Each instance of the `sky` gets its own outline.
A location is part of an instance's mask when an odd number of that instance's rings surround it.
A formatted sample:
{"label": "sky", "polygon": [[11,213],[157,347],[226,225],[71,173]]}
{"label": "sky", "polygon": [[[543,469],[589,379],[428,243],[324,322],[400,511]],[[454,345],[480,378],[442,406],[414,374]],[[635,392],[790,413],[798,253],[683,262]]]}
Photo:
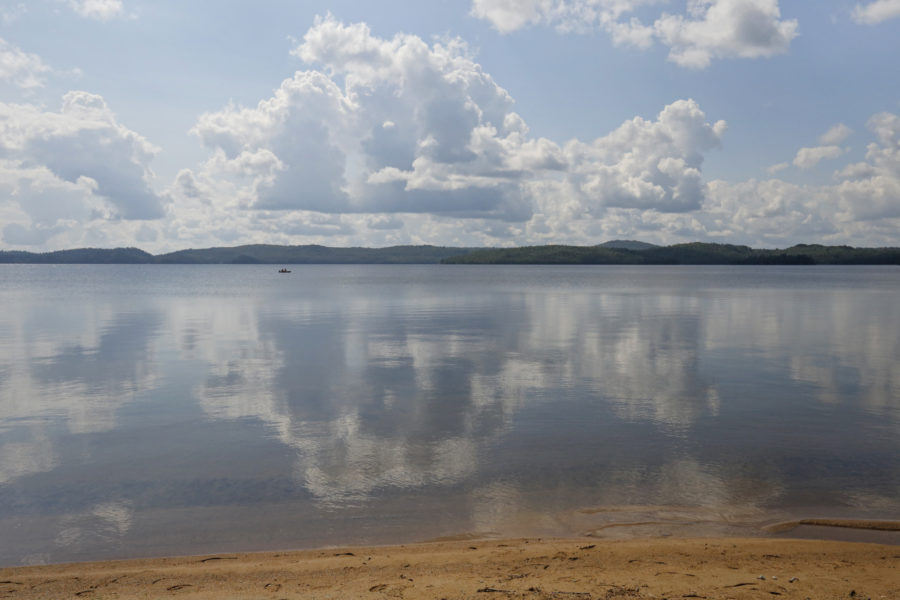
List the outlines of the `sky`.
{"label": "sky", "polygon": [[804,243],[900,247],[900,0],[432,0],[428,2],[320,0],[0,0],[0,249],[39,252],[66,248],[136,246],[151,252],[253,243],[383,247],[392,245],[513,246],[557,243],[591,245],[614,239],[636,239],[661,244],[701,241],[779,248]]}

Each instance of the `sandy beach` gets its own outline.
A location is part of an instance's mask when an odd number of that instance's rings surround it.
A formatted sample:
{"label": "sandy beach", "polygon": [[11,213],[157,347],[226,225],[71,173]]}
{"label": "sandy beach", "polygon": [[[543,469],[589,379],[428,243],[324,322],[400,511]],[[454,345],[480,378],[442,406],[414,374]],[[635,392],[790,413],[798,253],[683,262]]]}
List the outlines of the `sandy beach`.
{"label": "sandy beach", "polygon": [[589,598],[693,598],[732,599],[773,597],[822,600],[843,598],[900,599],[900,546],[812,540],[724,538],[609,540],[576,538],[570,539],[458,540],[399,546],[335,548],[303,551],[236,554],[71,564],[0,569],[0,598],[159,598],[178,597],[202,599],[363,598],[495,599]]}

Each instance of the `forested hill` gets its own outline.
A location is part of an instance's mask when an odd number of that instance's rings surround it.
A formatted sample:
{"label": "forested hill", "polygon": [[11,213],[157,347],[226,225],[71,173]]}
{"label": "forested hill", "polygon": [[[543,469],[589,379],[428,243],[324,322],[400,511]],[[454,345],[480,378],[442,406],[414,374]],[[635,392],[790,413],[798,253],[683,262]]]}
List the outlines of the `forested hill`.
{"label": "forested hill", "polygon": [[39,253],[16,251],[0,251],[0,263],[95,264],[430,264],[630,264],[638,265],[715,264],[739,265],[744,264],[801,265],[824,264],[900,264],[900,248],[856,248],[848,246],[797,245],[786,249],[754,249],[747,246],[705,243],[679,244],[665,247],[629,240],[618,240],[595,246],[576,246],[554,245],[496,249],[425,246],[398,246],[383,248],[337,248],[314,245],[292,246],[264,245],[248,245],[226,248],[190,249],[155,256],[137,248],[97,249],[88,248]]}
{"label": "forested hill", "polygon": [[65,250],[43,253],[33,253],[22,251],[0,251],[0,263],[35,263],[58,264],[139,264],[156,262],[156,257],[142,250],[134,248],[99,249],[93,248],[84,248],[80,249]]}
{"label": "forested hill", "polygon": [[107,264],[344,264],[429,264],[438,263],[445,258],[470,252],[472,248],[421,246],[398,246],[383,248],[334,248],[316,245],[286,246],[261,244],[216,248],[183,250],[161,255],[153,255],[136,248],[96,249],[78,249],[41,253],[32,253],[20,251],[0,251],[0,263]]}
{"label": "forested hill", "polygon": [[649,246],[642,249],[631,242],[630,248],[623,243],[594,246],[573,246],[555,245],[497,249],[484,249],[444,259],[445,264],[578,264],[715,265],[799,265],[830,264],[859,265],[900,264],[900,248],[856,248],[848,246],[829,246],[801,244],[785,249],[755,249],[745,246],[696,242],[669,246]]}

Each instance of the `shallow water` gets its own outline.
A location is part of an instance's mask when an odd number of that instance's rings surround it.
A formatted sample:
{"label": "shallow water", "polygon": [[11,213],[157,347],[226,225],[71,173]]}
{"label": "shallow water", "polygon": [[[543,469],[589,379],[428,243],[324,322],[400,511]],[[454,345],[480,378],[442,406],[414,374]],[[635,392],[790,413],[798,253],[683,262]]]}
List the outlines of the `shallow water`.
{"label": "shallow water", "polygon": [[474,532],[519,535],[574,533],[652,535],[714,532],[756,534],[761,524],[797,517],[898,518],[900,505],[900,271],[897,267],[645,267],[295,266],[289,276],[270,266],[108,266],[0,265],[0,565],[343,544],[405,542]]}

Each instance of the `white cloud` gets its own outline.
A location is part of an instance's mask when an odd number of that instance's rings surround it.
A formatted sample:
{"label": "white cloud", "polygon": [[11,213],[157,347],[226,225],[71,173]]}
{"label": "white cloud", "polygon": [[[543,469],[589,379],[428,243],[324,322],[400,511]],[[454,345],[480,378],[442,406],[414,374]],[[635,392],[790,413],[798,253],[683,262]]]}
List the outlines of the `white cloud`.
{"label": "white cloud", "polygon": [[[819,146],[800,148],[791,164],[801,169],[810,169],[816,166],[820,161],[835,159],[846,153],[850,149],[840,147],[839,144],[844,141],[852,134],[853,130],[842,123],[837,123],[825,133],[819,137]],[[789,163],[780,163],[769,168],[769,174],[774,174],[789,167]]]}
{"label": "white cloud", "polygon": [[256,209],[309,210],[324,212],[417,212],[527,219],[528,211],[513,193],[526,168],[558,168],[559,148],[545,140],[525,139],[522,120],[510,110],[512,99],[468,55],[467,47],[457,40],[430,46],[416,36],[398,35],[389,40],[373,37],[365,24],[345,25],[329,17],[316,22],[293,53],[306,61],[321,66],[323,71],[301,71],[282,83],[275,95],[251,109],[230,107],[202,117],[194,129],[207,146],[222,154],[215,159],[247,197],[246,205]]}
{"label": "white cloud", "polygon": [[163,202],[150,186],[152,175],[148,165],[158,150],[141,136],[119,124],[102,97],[85,92],[74,91],[65,94],[60,112],[47,112],[28,104],[0,104],[0,186],[8,190],[8,201],[17,206],[22,221],[8,224],[3,233],[7,242],[22,245],[29,243],[41,244],[58,233],[93,220],[136,220],[163,217]]}
{"label": "white cloud", "polygon": [[0,38],[0,82],[7,81],[21,88],[28,89],[40,87],[44,85],[43,75],[51,71],[50,67],[44,64],[38,55],[26,52]]}
{"label": "white cloud", "polygon": [[780,20],[781,15],[777,0],[693,0],[689,5],[689,16],[664,14],[655,24],[656,36],[670,48],[669,59],[683,67],[702,68],[708,66],[713,58],[727,58],[731,57],[750,58],[768,57],[786,52],[790,43],[797,34],[797,20]]}
{"label": "white cloud", "polygon": [[857,4],[854,10],[853,15],[854,20],[860,23],[867,24],[877,24],[893,18],[900,17],[900,0],[876,0],[863,5]]}
{"label": "white cloud", "polygon": [[834,222],[836,200],[827,187],[802,186],[774,179],[760,181],[752,179],[735,184],[719,181],[710,182],[709,201],[701,214],[697,215],[696,236],[700,239],[716,238],[732,243],[746,243],[752,245],[776,246],[783,245],[783,240],[823,240],[840,232]]}
{"label": "white cloud", "polygon": [[[709,124],[695,101],[678,101],[665,108],[654,122],[636,117],[607,136],[589,143],[573,140],[563,147],[549,140],[530,136],[525,121],[512,110],[513,99],[472,58],[466,46],[457,39],[429,45],[416,36],[398,35],[386,40],[373,36],[365,24],[345,25],[330,17],[318,20],[293,53],[321,70],[298,72],[254,108],[229,107],[201,117],[193,131],[214,152],[198,172],[178,176],[184,196],[216,198],[216,204],[266,211],[387,214],[416,213],[445,217],[499,220],[510,224],[487,227],[498,235],[515,235],[521,228],[511,224],[529,221],[549,190],[558,189],[572,213],[600,213],[607,207],[634,207],[668,212],[699,209],[706,193],[700,170],[704,152],[718,145],[725,123]],[[366,230],[399,232],[398,221],[356,222]]]}
{"label": "white cloud", "polygon": [[[867,128],[874,133],[877,141],[872,143],[867,147],[866,162],[850,165],[837,174],[845,179],[837,187],[843,213],[863,221],[886,219],[893,219],[895,229],[900,218],[900,116],[886,112],[875,114],[867,123]],[[891,222],[887,221],[882,224],[891,227]]]}
{"label": "white cloud", "polygon": [[833,145],[838,145],[847,139],[853,132],[853,130],[842,123],[838,123],[832,127],[824,134],[819,139],[820,144],[824,146]]}
{"label": "white cloud", "polygon": [[70,0],[69,3],[72,9],[81,16],[102,21],[106,21],[119,16],[123,14],[123,7],[122,0]]}
{"label": "white cloud", "polygon": [[[267,97],[249,107],[231,105],[199,117],[193,131],[210,152],[201,165],[180,170],[164,194],[153,191],[150,165],[156,150],[145,138],[121,125],[101,97],[83,92],[68,93],[59,111],[27,104],[0,104],[0,233],[5,244],[41,248],[140,244],[152,251],[244,243],[320,243],[339,246],[431,243],[452,245],[587,244],[613,238],[638,238],[665,244],[700,239],[773,246],[795,241],[896,245],[900,222],[899,117],[888,112],[873,116],[868,124],[870,144],[863,162],[835,165],[836,184],[797,185],[775,179],[734,182],[708,181],[702,173],[706,155],[722,142],[726,124],[707,117],[698,102],[677,99],[654,115],[631,118],[598,139],[549,140],[532,135],[510,96],[476,60],[467,46],[456,38],[429,44],[413,34],[379,38],[364,24],[343,24],[330,17],[318,20],[292,52],[307,64]],[[792,164],[804,169],[843,155],[850,128],[839,122],[797,154]],[[694,1],[684,23],[709,21],[715,3]],[[621,23],[625,23],[634,4],[621,3]],[[770,177],[792,165],[783,162],[770,168]]]}
{"label": "white cloud", "polygon": [[[897,147],[900,142],[900,117],[894,114],[887,112],[882,112],[871,117],[867,123],[867,128],[871,130],[875,134],[877,139],[891,154],[893,160],[900,158],[900,151]],[[873,145],[869,147],[871,153],[877,146]]]}
{"label": "white cloud", "polygon": [[471,14],[475,17],[489,21],[500,33],[509,33],[548,18],[542,13],[540,3],[536,0],[472,0]]}
{"label": "white cloud", "polygon": [[[734,183],[716,180],[706,183],[704,200],[700,209],[682,213],[622,207],[607,207],[600,220],[582,212],[571,200],[579,196],[563,186],[545,185],[541,192],[546,201],[540,203],[533,219],[527,223],[516,239],[527,238],[529,243],[574,243],[585,244],[597,239],[634,238],[663,243],[672,243],[697,240],[726,242],[768,247],[783,247],[800,241],[867,246],[897,246],[900,227],[900,116],[890,113],[878,113],[866,125],[876,139],[868,147],[865,161],[846,166],[834,174],[842,181],[825,185],[800,185],[776,179],[752,180]],[[788,167],[782,163],[776,170]]]}
{"label": "white cloud", "polygon": [[647,48],[657,39],[670,48],[669,59],[682,67],[706,68],[714,58],[752,58],[769,57],[786,52],[797,33],[797,20],[782,20],[778,0],[688,0],[686,14],[663,13],[650,25],[633,16],[625,18],[641,6],[664,3],[652,0],[473,0],[471,15],[489,21],[500,33],[508,33],[535,24],[549,24],[562,31],[586,31],[597,29],[607,32],[615,43]]}
{"label": "white cloud", "polygon": [[794,165],[802,169],[809,169],[813,167],[823,160],[837,158],[843,154],[843,150],[839,146],[832,145],[828,146],[806,147],[800,149],[797,153],[793,161]]}
{"label": "white cloud", "polygon": [[259,209],[312,209],[324,212],[342,212],[349,209],[346,195],[343,191],[345,151],[340,146],[341,138],[351,107],[336,84],[321,72],[299,72],[292,78],[284,81],[273,97],[260,103],[255,109],[238,109],[231,107],[217,113],[203,115],[193,130],[208,147],[219,149],[223,154],[214,158],[233,180],[247,180],[252,186],[252,206]]}
{"label": "white cloud", "polygon": [[664,108],[654,123],[638,117],[621,125],[618,129],[590,144],[574,141],[565,146],[570,165],[573,180],[583,194],[586,203],[595,210],[600,207],[614,207],[652,209],[662,212],[681,212],[700,209],[705,196],[705,187],[700,170],[703,160],[703,152],[717,146],[726,128],[724,120],[710,125],[697,103],[691,100],[680,100]]}
{"label": "white cloud", "polygon": [[615,29],[623,27],[641,29],[639,22],[619,22],[622,16],[632,12],[643,5],[661,4],[666,0],[473,0],[471,14],[476,17],[489,21],[500,33],[509,33],[527,26],[542,23],[551,24],[561,31],[575,31],[582,32],[598,27],[611,32]]}
{"label": "white cloud", "polygon": [[767,172],[771,175],[775,174],[789,168],[791,163],[784,162],[778,163],[767,168]]}
{"label": "white cloud", "polygon": [[843,180],[833,185],[797,185],[774,179],[766,181],[749,181],[736,184],[714,181],[709,184],[708,202],[697,216],[700,227],[696,232],[698,238],[717,230],[729,241],[775,246],[784,244],[785,240],[802,241],[814,240],[824,243],[847,243],[868,246],[897,244],[897,232],[900,228],[900,117],[891,113],[878,113],[866,125],[875,135],[877,141],[869,144],[865,162],[849,165],[835,174]]}

